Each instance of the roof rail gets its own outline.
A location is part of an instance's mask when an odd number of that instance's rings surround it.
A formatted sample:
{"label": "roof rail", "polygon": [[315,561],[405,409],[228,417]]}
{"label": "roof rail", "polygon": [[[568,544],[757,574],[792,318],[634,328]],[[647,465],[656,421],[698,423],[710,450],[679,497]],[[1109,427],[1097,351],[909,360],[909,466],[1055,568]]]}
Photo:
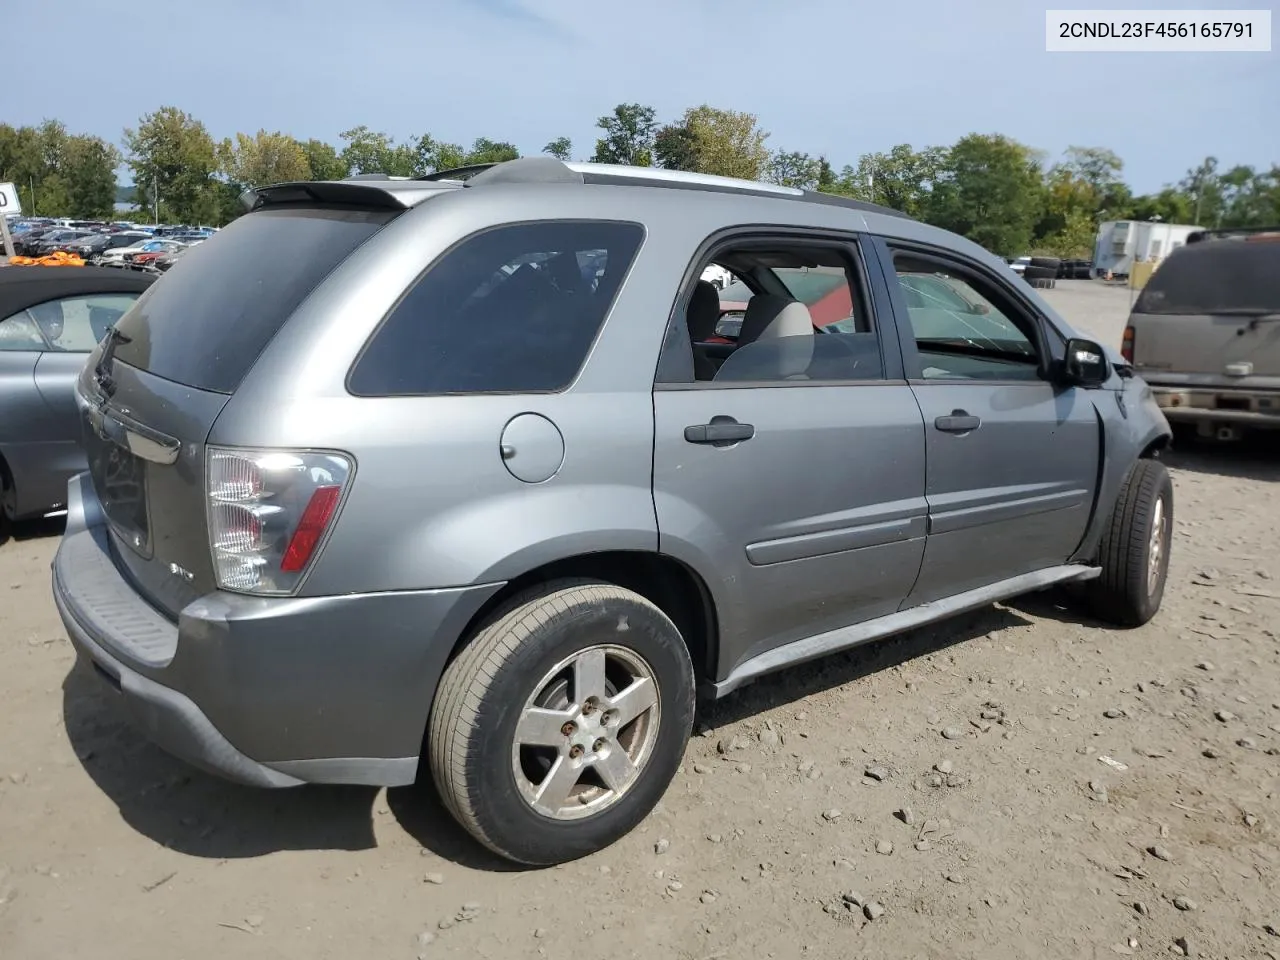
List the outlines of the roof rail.
{"label": "roof rail", "polygon": [[1188,235],[1185,243],[1189,244],[1211,240],[1236,239],[1248,239],[1262,235],[1275,234],[1280,235],[1280,225],[1267,226],[1227,228],[1197,230]]}
{"label": "roof rail", "polygon": [[460,181],[467,187],[491,183],[576,183],[658,187],[792,199],[838,206],[889,216],[911,219],[901,211],[846,197],[777,184],[700,173],[659,168],[580,162],[565,162],[549,156],[532,156],[496,163],[479,164],[437,171],[414,179],[428,181]]}

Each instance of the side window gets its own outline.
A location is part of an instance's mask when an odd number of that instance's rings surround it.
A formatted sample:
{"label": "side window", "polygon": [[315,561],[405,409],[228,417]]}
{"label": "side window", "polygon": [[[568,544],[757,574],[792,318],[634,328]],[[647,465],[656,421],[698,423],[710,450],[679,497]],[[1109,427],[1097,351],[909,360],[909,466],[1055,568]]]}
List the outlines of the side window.
{"label": "side window", "polygon": [[40,328],[53,350],[64,352],[89,352],[97,345],[120,317],[130,308],[138,295],[133,293],[113,293],[66,298],[32,306],[28,311]]}
{"label": "side window", "polygon": [[643,239],[643,227],[633,223],[597,221],[550,221],[512,225],[488,230],[464,240],[431,266],[380,326],[351,370],[347,388],[357,396],[430,395],[434,394],[551,392],[563,389],[577,376]]}
{"label": "side window", "polygon": [[[712,261],[727,264],[737,279],[719,291],[718,303],[693,291],[684,320],[693,361],[691,375],[663,377],[664,382],[710,382],[716,384],[865,381],[885,378],[881,344],[864,297],[860,271],[843,246],[780,240],[775,243],[755,238],[741,246],[718,250]],[[722,342],[710,342],[698,334],[713,324]],[[719,309],[719,321],[702,313]]]}
{"label": "side window", "polygon": [[0,321],[0,351],[15,352],[43,351],[49,349],[34,320],[27,311],[24,310]]}
{"label": "side window", "polygon": [[893,263],[917,347],[924,379],[963,379],[1034,380],[1039,378],[1039,359],[1030,322],[996,285],[965,269],[948,264],[944,259],[894,252]]}

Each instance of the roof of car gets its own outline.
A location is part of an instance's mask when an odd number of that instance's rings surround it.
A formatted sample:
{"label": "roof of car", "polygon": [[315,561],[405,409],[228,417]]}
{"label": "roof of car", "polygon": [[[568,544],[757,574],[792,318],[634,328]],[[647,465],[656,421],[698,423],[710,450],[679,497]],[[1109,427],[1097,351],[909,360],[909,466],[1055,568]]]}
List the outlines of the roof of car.
{"label": "roof of car", "polygon": [[246,191],[242,200],[250,210],[264,203],[297,200],[364,203],[395,208],[411,207],[440,192],[498,184],[599,184],[654,187],[791,200],[844,207],[864,212],[906,219],[911,219],[898,210],[849,198],[789,186],[707,174],[647,167],[591,163],[564,162],[549,156],[530,156],[502,162],[442,170],[413,179],[377,174],[359,174],[341,181],[301,181],[270,185]]}
{"label": "roof of car", "polygon": [[97,294],[142,292],[157,278],[146,274],[93,267],[6,266],[0,269],[0,318],[7,317],[31,306],[56,298]]}

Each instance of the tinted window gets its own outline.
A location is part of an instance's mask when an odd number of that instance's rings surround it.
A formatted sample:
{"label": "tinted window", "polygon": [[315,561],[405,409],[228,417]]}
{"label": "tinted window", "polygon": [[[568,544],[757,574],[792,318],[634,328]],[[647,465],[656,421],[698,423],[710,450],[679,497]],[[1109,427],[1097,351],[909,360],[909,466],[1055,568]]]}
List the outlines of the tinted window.
{"label": "tinted window", "polygon": [[908,313],[925,379],[1036,379],[1039,375],[1037,350],[1026,326],[1030,323],[996,286],[962,268],[951,269],[944,261],[898,253],[894,257],[894,267]]}
{"label": "tinted window", "polygon": [[563,221],[517,224],[486,231],[461,242],[427,270],[374,335],[349,377],[349,389],[356,395],[368,396],[503,392],[546,392],[564,389],[578,373],[644,236],[641,226],[632,223]]}
{"label": "tinted window", "polygon": [[1164,315],[1229,314],[1243,315],[1280,313],[1280,285],[1275,281],[1280,268],[1280,242],[1252,242],[1236,240],[1214,240],[1197,243],[1178,249],[1153,273],[1137,299],[1134,309],[1135,313]]}
{"label": "tinted window", "polygon": [[388,212],[289,208],[264,210],[243,216],[182,258],[160,283],[153,284],[116,326],[122,336],[114,354],[119,360],[169,380],[212,391],[232,393],[257,358],[302,300],[347,256],[391,219]]}

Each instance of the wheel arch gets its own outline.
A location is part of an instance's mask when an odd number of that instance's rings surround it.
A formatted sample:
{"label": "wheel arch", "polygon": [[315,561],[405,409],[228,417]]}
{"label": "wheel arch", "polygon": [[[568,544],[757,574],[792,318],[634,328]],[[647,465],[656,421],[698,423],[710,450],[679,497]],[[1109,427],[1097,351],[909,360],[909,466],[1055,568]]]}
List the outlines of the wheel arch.
{"label": "wheel arch", "polygon": [[719,658],[718,618],[711,593],[704,579],[688,565],[672,556],[654,551],[613,550],[572,555],[541,564],[509,580],[472,616],[459,636],[445,663],[446,668],[482,626],[515,596],[552,581],[578,578],[607,583],[633,591],[658,606],[675,624],[688,648],[700,689],[714,680]]}

